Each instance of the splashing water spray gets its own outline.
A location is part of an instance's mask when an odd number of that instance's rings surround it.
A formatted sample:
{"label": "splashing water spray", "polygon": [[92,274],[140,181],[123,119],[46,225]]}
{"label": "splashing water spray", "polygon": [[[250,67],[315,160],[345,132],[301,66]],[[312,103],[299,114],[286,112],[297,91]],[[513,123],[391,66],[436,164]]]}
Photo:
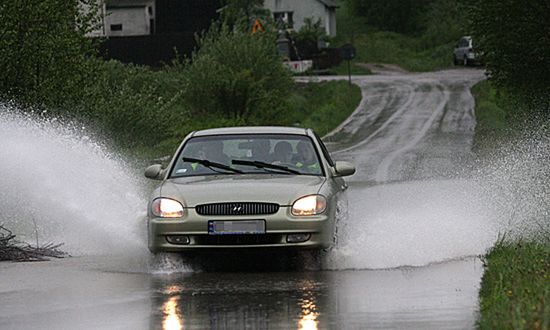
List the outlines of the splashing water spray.
{"label": "splashing water spray", "polygon": [[[349,192],[349,207],[343,204],[338,231],[337,246],[325,255],[324,268],[341,269],[388,268],[404,266],[419,266],[481,254],[491,247],[501,233],[532,234],[548,228],[548,188],[550,143],[546,137],[517,144],[524,147],[503,151],[496,156],[478,164],[472,174],[465,179],[408,182],[360,188],[354,186]],[[136,270],[157,273],[193,271],[180,256],[165,254],[152,258],[147,249],[145,216],[149,186],[142,175],[142,169],[134,167],[93,138],[84,133],[81,127],[51,119],[47,120],[20,113],[13,107],[0,104],[0,223],[14,231],[18,238],[33,243],[64,243],[63,248],[73,256],[90,255],[116,255],[128,259],[144,260],[145,268]]]}

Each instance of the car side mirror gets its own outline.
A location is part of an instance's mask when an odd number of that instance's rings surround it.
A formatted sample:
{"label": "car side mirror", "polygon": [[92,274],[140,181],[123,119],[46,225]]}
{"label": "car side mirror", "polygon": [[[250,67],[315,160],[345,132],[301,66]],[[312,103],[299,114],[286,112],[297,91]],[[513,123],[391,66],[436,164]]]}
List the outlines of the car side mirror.
{"label": "car side mirror", "polygon": [[145,177],[156,180],[162,180],[164,176],[165,172],[166,171],[162,169],[162,165],[158,164],[156,164],[149,166],[145,171]]}
{"label": "car side mirror", "polygon": [[339,177],[349,176],[354,174],[356,170],[354,165],[351,163],[343,161],[336,161],[334,166],[333,169],[333,175]]}

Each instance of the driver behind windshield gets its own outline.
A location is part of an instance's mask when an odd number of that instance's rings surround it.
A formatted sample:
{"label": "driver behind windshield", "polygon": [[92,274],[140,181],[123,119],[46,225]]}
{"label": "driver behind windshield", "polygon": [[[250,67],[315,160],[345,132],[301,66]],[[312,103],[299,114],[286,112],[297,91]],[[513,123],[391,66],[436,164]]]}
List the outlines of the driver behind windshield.
{"label": "driver behind windshield", "polygon": [[[223,143],[220,141],[206,141],[208,142],[196,143],[190,143],[189,147],[185,150],[184,157],[193,158],[199,160],[207,160],[216,163],[220,163],[226,165],[230,164],[230,159],[223,151]],[[212,170],[196,162],[183,162],[176,171],[175,174],[192,173],[196,174],[203,173],[211,173]]]}
{"label": "driver behind windshield", "polygon": [[230,164],[230,160],[228,156],[223,152],[223,143],[220,141],[210,141],[202,143],[202,149],[199,153],[199,159],[205,159],[214,162],[223,164],[228,165]]}

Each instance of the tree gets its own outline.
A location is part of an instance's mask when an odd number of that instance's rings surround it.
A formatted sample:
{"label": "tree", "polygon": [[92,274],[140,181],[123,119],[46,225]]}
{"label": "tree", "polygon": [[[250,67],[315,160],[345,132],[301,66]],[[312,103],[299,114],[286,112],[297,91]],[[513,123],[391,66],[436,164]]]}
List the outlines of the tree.
{"label": "tree", "polygon": [[92,41],[85,36],[94,26],[98,3],[94,0],[13,0],[0,2],[0,96],[29,101],[37,101],[41,103],[55,103],[79,90],[81,85],[86,79],[86,75],[90,71],[87,65],[86,57],[93,52]]}
{"label": "tree", "polygon": [[224,5],[222,9],[221,19],[223,23],[231,27],[239,26],[248,29],[251,25],[253,20],[257,18],[266,18],[269,16],[269,12],[263,8],[264,0],[224,0]]}
{"label": "tree", "polygon": [[328,38],[323,27],[320,19],[314,20],[314,18],[309,17],[304,19],[304,24],[300,30],[291,34],[292,38],[295,42],[299,52],[299,57],[309,59],[313,57],[311,56],[320,52],[318,47],[319,41],[324,40],[325,42]]}
{"label": "tree", "polygon": [[482,52],[484,61],[493,81],[512,92],[540,100],[544,99],[548,105],[550,94],[550,2],[546,0],[488,0],[478,1],[470,0],[468,7],[469,15],[472,22],[472,31],[476,48]]}
{"label": "tree", "polygon": [[422,16],[427,6],[432,0],[347,0],[352,15],[360,16],[366,18],[369,25],[377,28],[383,30],[410,34],[418,32],[422,29]]}
{"label": "tree", "polygon": [[213,25],[208,32],[199,42],[199,50],[193,54],[193,62],[184,66],[183,75],[186,80],[186,85],[183,91],[183,97],[190,105],[193,111],[204,114],[217,114],[246,123],[252,122],[269,123],[272,118],[281,116],[281,112],[285,110],[285,100],[293,83],[289,72],[282,64],[282,60],[276,49],[276,33],[268,29],[264,32],[254,34],[238,29],[230,29],[226,24],[219,26]]}

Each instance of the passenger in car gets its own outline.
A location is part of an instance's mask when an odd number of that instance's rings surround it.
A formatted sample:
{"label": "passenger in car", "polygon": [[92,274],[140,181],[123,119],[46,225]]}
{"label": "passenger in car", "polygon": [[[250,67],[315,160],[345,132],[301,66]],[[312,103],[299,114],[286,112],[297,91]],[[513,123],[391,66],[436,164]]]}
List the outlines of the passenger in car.
{"label": "passenger in car", "polygon": [[289,142],[285,141],[279,141],[275,146],[274,151],[272,155],[272,163],[275,164],[291,164],[292,162],[292,146]]}
{"label": "passenger in car", "polygon": [[295,157],[293,157],[293,161],[295,162],[295,166],[304,170],[308,172],[314,173],[319,171],[320,167],[319,162],[316,156],[315,152],[310,144],[302,141],[297,144],[296,149],[297,149],[297,153]]}

